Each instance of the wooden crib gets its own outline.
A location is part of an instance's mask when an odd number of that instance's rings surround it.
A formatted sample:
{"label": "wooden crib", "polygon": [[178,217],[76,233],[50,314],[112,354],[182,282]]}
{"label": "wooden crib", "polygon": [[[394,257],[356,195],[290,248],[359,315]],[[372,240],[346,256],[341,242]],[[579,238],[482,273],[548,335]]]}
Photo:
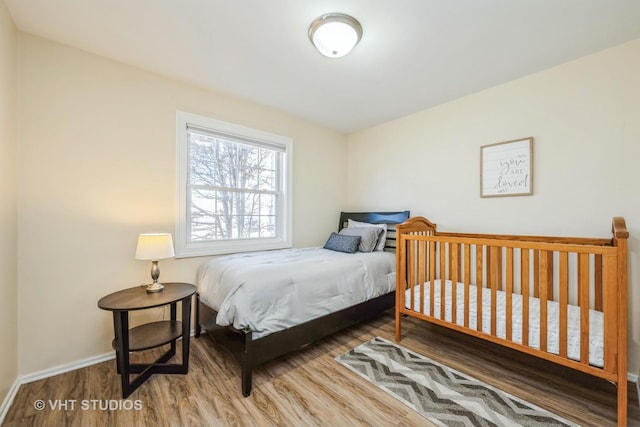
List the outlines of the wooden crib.
{"label": "wooden crib", "polygon": [[400,341],[402,316],[407,315],[453,329],[611,381],[617,385],[618,425],[626,425],[627,417],[627,244],[628,234],[624,218],[613,218],[612,239],[445,233],[436,231],[436,225],[425,218],[415,217],[397,226],[396,321],[396,341]]}

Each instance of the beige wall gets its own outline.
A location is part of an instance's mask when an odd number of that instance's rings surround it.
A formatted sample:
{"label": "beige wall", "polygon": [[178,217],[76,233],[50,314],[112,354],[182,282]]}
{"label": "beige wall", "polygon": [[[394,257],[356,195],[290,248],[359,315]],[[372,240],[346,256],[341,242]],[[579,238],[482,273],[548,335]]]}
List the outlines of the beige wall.
{"label": "beige wall", "polygon": [[18,367],[18,355],[17,322],[18,318],[17,283],[17,264],[16,260],[17,242],[16,180],[17,112],[17,32],[4,2],[0,2],[0,326],[0,341],[3,347],[0,359],[0,402],[2,402],[17,377]]}
{"label": "beige wall", "polygon": [[[32,36],[19,34],[20,104],[19,221],[19,337],[20,373],[25,374],[109,352],[113,332],[111,314],[98,309],[96,304],[99,298],[111,292],[148,281],[150,263],[134,260],[137,233],[154,231],[173,232],[176,208],[175,157],[175,113],[177,109],[290,137],[294,139],[293,204],[294,213],[293,236],[295,246],[319,245],[336,228],[338,216],[346,201],[346,137],[305,121],[262,106],[181,83]],[[197,268],[207,258],[161,260],[161,280],[193,282]]]}
{"label": "beige wall", "polygon": [[[630,231],[630,372],[638,373],[640,350],[640,308],[635,302],[640,296],[640,201],[636,199],[639,177],[636,165],[640,150],[640,40],[357,133],[348,138],[286,114],[219,93],[210,92],[28,35],[18,35],[20,76],[16,77],[15,50],[16,33],[4,8],[0,6],[0,144],[3,180],[0,228],[3,232],[1,265],[0,312],[8,324],[16,324],[16,280],[19,288],[19,374],[27,374],[111,351],[112,326],[110,314],[99,310],[95,302],[107,293],[147,281],[149,264],[132,259],[138,232],[172,231],[175,217],[175,109],[180,109],[294,138],[294,245],[301,246],[320,244],[335,227],[337,215],[347,202],[350,209],[411,209],[413,214],[426,215],[445,230],[607,236],[612,215],[625,215]],[[535,137],[534,197],[479,199],[479,146],[526,136]],[[191,281],[204,258],[160,261],[163,281]],[[7,353],[10,360],[0,366],[0,392],[5,393],[16,376],[16,354]],[[15,136],[20,135],[20,156],[17,163],[19,225],[20,235],[16,237]],[[0,335],[4,343],[16,343],[16,330],[2,327]],[[19,78],[20,112],[16,114],[15,78]],[[16,239],[19,247],[16,275]]]}
{"label": "beige wall", "polygon": [[[608,237],[612,216],[625,216],[631,234],[629,260],[629,371],[637,375],[640,364],[640,39],[464,98],[350,135],[348,145],[348,199],[350,208],[410,209],[414,215],[423,215],[436,222],[441,230],[457,231],[590,236]],[[479,198],[479,146],[530,136],[534,136],[534,195],[529,197]]]}

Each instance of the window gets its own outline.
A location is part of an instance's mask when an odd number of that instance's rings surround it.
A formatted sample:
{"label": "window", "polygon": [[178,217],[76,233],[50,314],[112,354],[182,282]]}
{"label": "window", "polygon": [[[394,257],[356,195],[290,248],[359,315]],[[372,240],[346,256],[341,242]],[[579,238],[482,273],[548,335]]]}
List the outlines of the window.
{"label": "window", "polygon": [[178,172],[178,210],[176,232],[176,256],[183,257],[283,248],[291,246],[291,201],[290,192],[292,139],[188,113],[178,111],[176,117]]}

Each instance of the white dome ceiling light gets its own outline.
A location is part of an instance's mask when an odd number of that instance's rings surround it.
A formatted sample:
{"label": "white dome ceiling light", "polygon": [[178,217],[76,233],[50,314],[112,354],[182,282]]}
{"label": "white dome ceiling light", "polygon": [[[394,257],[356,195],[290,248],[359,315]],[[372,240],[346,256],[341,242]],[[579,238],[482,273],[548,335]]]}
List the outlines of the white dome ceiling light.
{"label": "white dome ceiling light", "polygon": [[308,33],[309,38],[318,51],[327,57],[336,58],[341,57],[349,53],[361,39],[363,31],[359,22],[354,18],[348,15],[337,13],[331,13],[320,16],[311,23]]}

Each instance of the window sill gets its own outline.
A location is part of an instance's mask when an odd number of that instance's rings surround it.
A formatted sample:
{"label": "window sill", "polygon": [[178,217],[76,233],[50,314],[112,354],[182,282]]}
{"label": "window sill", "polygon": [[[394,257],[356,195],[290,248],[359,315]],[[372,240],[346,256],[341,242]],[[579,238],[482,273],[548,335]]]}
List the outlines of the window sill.
{"label": "window sill", "polygon": [[193,243],[186,245],[182,245],[176,244],[175,253],[175,258],[184,258],[217,255],[222,255],[245,252],[250,252],[280,249],[287,249],[292,247],[292,241],[272,240],[259,241],[257,240],[237,240],[212,243],[211,242],[201,243]]}

